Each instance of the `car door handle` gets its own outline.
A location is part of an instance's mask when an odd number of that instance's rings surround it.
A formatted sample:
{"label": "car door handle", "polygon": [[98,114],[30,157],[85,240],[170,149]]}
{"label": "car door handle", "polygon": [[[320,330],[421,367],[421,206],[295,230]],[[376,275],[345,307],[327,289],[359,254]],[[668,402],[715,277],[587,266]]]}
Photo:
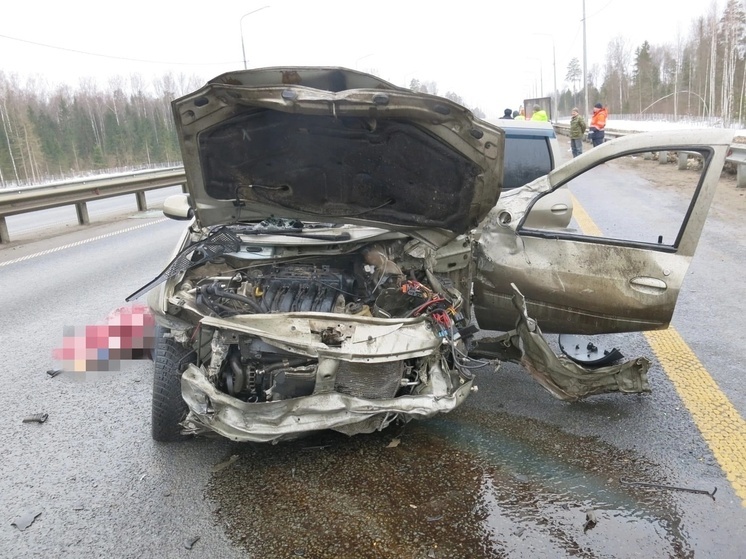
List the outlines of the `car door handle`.
{"label": "car door handle", "polygon": [[656,294],[664,292],[667,288],[667,284],[663,281],[659,279],[650,277],[636,277],[629,280],[629,282],[632,288],[641,292],[651,294]]}
{"label": "car door handle", "polygon": [[570,208],[565,204],[556,204],[551,207],[551,212],[554,213],[562,213],[566,212]]}

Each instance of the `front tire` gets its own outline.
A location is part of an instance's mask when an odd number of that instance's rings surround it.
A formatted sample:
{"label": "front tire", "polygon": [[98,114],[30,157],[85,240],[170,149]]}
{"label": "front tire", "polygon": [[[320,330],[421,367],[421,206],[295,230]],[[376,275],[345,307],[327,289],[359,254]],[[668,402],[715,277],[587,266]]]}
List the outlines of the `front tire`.
{"label": "front tire", "polygon": [[155,441],[164,442],[173,442],[185,439],[181,432],[180,424],[185,418],[188,412],[188,408],[181,394],[181,377],[188,364],[194,361],[194,352],[177,342],[173,338],[164,336],[168,331],[158,326],[155,337],[154,373],[152,401],[152,437]]}

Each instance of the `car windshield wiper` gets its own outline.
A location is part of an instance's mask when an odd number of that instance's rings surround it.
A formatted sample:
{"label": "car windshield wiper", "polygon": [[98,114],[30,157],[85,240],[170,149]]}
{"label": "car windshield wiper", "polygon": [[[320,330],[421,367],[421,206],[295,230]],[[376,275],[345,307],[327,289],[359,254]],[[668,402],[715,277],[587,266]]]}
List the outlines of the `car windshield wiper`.
{"label": "car windshield wiper", "polygon": [[174,258],[158,276],[125,299],[128,302],[140,296],[157,285],[178,274],[207,262],[220,255],[239,251],[241,244],[241,240],[227,225],[215,229],[204,239],[186,247]]}
{"label": "car windshield wiper", "polygon": [[282,229],[270,227],[270,228],[247,229],[239,232],[243,235],[268,235],[289,236],[316,240],[333,241],[331,242],[350,240],[351,236],[349,232],[334,234],[325,234],[307,233],[302,229]]}

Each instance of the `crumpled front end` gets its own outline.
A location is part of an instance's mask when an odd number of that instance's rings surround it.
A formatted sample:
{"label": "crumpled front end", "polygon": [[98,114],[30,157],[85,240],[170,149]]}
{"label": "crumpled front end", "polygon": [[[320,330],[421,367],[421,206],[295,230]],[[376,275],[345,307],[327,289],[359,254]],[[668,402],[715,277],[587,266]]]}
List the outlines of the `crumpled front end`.
{"label": "crumpled front end", "polygon": [[[302,433],[326,429],[336,430],[350,435],[383,429],[395,420],[406,422],[414,418],[425,418],[454,409],[466,398],[472,387],[472,380],[460,375],[447,364],[460,340],[438,334],[427,317],[396,319],[367,316],[342,316],[329,313],[288,313],[260,315],[243,315],[226,318],[204,317],[200,327],[213,332],[210,344],[211,359],[200,366],[192,363],[182,375],[182,394],[191,412],[183,424],[186,433],[197,434],[212,431],[236,441],[272,442],[295,437]],[[266,354],[259,360],[253,360],[260,353]]]}
{"label": "crumpled front end", "polygon": [[[232,236],[236,242],[210,261],[170,277],[161,289],[159,323],[170,328],[168,335],[188,350],[188,363],[181,364],[181,392],[189,411],[181,426],[186,434],[216,433],[236,441],[274,442],[327,428],[352,435],[382,429],[396,420],[401,423],[449,411],[461,404],[473,388],[473,368],[483,365],[468,358],[469,339],[475,329],[469,325],[469,299],[471,264],[471,240],[465,237],[437,250],[399,233],[370,231],[358,239],[360,232],[332,226],[305,233],[314,241],[304,244],[301,234],[284,242],[272,235],[250,236],[251,227],[234,226]],[[321,243],[320,238],[340,239],[340,244]],[[207,251],[203,242],[196,242],[194,252]]]}
{"label": "crumpled front end", "polygon": [[[303,398],[260,403],[248,403],[227,395],[217,390],[198,367],[191,364],[182,377],[182,394],[191,411],[184,424],[186,434],[203,434],[214,432],[235,441],[273,442],[296,437],[303,433],[329,429],[352,435],[380,430],[396,420],[420,419],[451,411],[465,400],[472,388],[472,380],[466,381],[454,390],[449,385],[449,376],[437,363],[429,369],[433,390],[429,393],[387,398],[368,398],[340,392],[334,390],[312,394]],[[342,363],[333,363],[333,368]]]}

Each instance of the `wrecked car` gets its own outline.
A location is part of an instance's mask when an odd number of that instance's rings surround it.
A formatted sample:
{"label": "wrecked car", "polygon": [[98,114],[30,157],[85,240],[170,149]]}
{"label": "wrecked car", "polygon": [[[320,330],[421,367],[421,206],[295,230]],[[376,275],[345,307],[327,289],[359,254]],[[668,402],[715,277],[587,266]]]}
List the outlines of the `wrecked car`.
{"label": "wrecked car", "polygon": [[[157,278],[127,298],[131,300],[150,290],[148,301],[157,323],[151,435],[158,441],[172,441],[185,435],[215,433],[237,441],[275,442],[326,428],[349,434],[372,432],[397,421],[425,418],[457,408],[475,388],[475,374],[489,359],[519,361],[554,395],[569,400],[601,392],[642,392],[648,390],[644,358],[591,371],[552,353],[538,325],[551,332],[596,333],[662,328],[668,324],[730,141],[724,131],[630,137],[601,146],[521,188],[502,204],[504,132],[449,100],[397,87],[372,75],[341,68],[270,68],[226,73],[172,103],[187,178],[188,194],[170,197],[163,206],[167,217],[190,220],[169,264]],[[610,160],[670,144],[698,156],[703,168],[678,233],[665,242],[647,239],[619,240],[581,231],[574,219],[564,231],[529,218],[532,208],[542,196],[569,185]],[[483,343],[474,339],[479,327],[506,332]]]}

